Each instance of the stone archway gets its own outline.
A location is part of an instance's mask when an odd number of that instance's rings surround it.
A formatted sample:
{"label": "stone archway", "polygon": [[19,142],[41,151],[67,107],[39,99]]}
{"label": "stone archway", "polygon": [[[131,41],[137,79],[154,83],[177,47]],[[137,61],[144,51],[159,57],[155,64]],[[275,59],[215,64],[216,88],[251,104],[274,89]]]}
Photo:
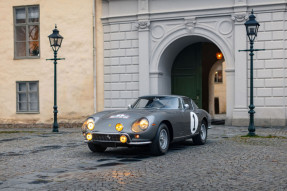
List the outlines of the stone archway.
{"label": "stone archway", "polygon": [[200,26],[193,28],[192,31],[187,29],[185,26],[180,26],[175,28],[171,31],[165,36],[159,42],[153,46],[152,51],[149,70],[150,70],[149,81],[149,85],[150,93],[155,94],[171,94],[171,70],[174,59],[179,52],[189,45],[198,42],[210,42],[215,44],[220,50],[223,54],[226,61],[226,71],[229,73],[226,75],[227,81],[226,90],[227,88],[227,97],[226,99],[228,107],[226,108],[227,118],[229,115],[231,119],[234,105],[234,96],[235,88],[233,84],[234,82],[234,54],[232,50],[232,46],[221,34],[209,29],[208,27]]}

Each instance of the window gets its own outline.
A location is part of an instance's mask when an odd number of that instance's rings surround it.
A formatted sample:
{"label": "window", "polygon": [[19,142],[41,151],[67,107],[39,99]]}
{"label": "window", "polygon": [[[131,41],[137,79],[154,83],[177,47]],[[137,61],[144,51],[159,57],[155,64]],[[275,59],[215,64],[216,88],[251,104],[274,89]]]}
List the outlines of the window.
{"label": "window", "polygon": [[194,109],[192,103],[191,105],[191,100],[188,98],[183,98],[183,100],[184,104],[188,104],[189,105],[189,109],[192,110]]}
{"label": "window", "polygon": [[217,83],[222,83],[223,81],[222,69],[222,65],[218,66],[218,67],[215,73],[214,82]]}
{"label": "window", "polygon": [[38,81],[32,81],[30,82],[16,82],[17,90],[17,112],[23,113],[32,112],[39,112],[39,85]]}
{"label": "window", "polygon": [[39,10],[39,6],[27,6],[23,7],[14,7],[14,57],[15,59],[30,58],[39,58],[40,54],[39,43]]}

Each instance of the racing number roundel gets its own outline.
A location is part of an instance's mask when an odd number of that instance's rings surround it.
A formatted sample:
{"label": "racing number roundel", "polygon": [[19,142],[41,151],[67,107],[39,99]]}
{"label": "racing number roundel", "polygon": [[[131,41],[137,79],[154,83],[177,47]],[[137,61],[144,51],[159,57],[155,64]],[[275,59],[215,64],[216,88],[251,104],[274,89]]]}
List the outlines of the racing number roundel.
{"label": "racing number roundel", "polygon": [[193,112],[190,112],[190,124],[191,134],[194,134],[196,131],[198,127],[198,119],[197,115]]}

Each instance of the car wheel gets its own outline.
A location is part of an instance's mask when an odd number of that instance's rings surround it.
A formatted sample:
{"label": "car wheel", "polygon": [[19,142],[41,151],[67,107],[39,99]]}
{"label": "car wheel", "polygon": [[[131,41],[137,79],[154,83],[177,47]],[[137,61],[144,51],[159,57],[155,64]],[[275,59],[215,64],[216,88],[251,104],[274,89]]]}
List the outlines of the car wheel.
{"label": "car wheel", "polygon": [[151,146],[151,153],[154,155],[161,155],[165,154],[168,150],[170,141],[168,128],[167,127],[165,124],[161,124],[159,127],[156,135],[150,146]]}
{"label": "car wheel", "polygon": [[200,124],[199,134],[192,138],[194,143],[194,144],[198,145],[202,145],[205,144],[205,143],[207,139],[207,125],[205,121],[202,121],[201,126]]}
{"label": "car wheel", "polygon": [[93,152],[104,152],[105,151],[107,147],[97,144],[92,143],[88,143],[88,145],[89,149]]}

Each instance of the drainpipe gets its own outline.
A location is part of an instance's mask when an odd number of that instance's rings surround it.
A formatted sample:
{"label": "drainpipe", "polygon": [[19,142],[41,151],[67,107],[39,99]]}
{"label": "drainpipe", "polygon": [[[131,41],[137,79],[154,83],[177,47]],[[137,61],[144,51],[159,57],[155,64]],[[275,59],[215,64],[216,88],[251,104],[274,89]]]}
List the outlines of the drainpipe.
{"label": "drainpipe", "polygon": [[94,112],[98,111],[97,110],[97,106],[96,102],[97,98],[97,94],[96,81],[97,83],[96,76],[97,71],[96,66],[96,32],[95,34],[96,28],[96,20],[95,16],[96,4],[96,0],[93,0],[93,76],[94,92]]}
{"label": "drainpipe", "polygon": [[94,0],[94,9],[93,13],[94,17],[94,46],[94,91],[95,97],[94,101],[95,107],[95,112],[103,111],[104,107],[104,71],[103,50],[103,29],[101,21],[102,13],[102,0]]}

